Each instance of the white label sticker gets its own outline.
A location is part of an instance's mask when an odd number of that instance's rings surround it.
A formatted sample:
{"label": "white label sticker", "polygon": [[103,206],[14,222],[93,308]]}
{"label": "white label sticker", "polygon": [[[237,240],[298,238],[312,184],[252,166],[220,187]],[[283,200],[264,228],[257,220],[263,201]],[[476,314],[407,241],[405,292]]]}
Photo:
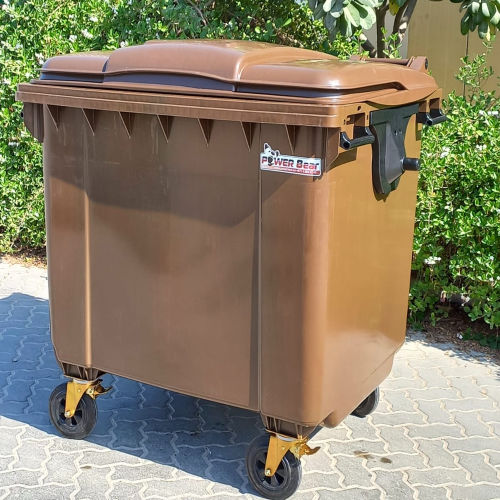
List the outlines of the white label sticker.
{"label": "white label sticker", "polygon": [[260,169],[263,170],[280,172],[308,176],[321,176],[321,159],[317,158],[297,157],[299,156],[282,155],[279,150],[273,150],[269,144],[265,143],[264,146],[264,150],[260,155]]}

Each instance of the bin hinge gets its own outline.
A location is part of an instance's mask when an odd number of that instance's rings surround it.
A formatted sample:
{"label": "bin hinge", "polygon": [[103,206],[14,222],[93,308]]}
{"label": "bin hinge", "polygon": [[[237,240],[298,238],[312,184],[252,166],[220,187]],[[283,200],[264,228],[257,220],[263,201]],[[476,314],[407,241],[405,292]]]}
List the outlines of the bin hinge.
{"label": "bin hinge", "polygon": [[65,406],[65,417],[69,418],[73,417],[80,401],[84,394],[87,394],[94,399],[110,391],[112,387],[106,388],[101,386],[102,379],[98,379],[93,381],[88,381],[76,379],[67,382]]}
{"label": "bin hinge", "polygon": [[303,437],[295,438],[274,433],[271,433],[268,448],[265,467],[265,475],[268,477],[272,477],[275,473],[284,456],[289,450],[298,460],[304,455],[311,455],[316,453],[320,449],[319,447],[311,448],[307,445],[308,437]]}
{"label": "bin hinge", "polygon": [[405,143],[405,136],[410,118],[418,112],[418,104],[412,104],[403,107],[378,110],[370,112],[370,126],[376,137],[373,147],[372,164],[372,170],[373,186],[376,193],[386,195],[397,188],[401,175],[407,170],[419,170],[419,158],[406,158]]}

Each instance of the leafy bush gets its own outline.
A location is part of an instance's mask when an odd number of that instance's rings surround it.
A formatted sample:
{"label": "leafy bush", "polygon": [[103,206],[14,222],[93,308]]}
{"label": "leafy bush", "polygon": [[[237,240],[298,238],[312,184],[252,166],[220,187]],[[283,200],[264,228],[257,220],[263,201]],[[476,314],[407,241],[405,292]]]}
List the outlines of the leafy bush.
{"label": "leafy bush", "polygon": [[438,127],[426,128],[423,133],[422,168],[419,186],[413,262],[414,278],[411,289],[410,320],[419,323],[429,311],[433,320],[438,318],[437,304],[452,301],[460,302],[472,320],[482,318],[492,328],[500,326],[500,167],[500,102],[493,92],[482,92],[481,83],[493,73],[485,61],[485,55],[481,55],[472,60],[465,58],[458,77],[466,85],[466,97],[452,93],[444,103],[449,120]]}
{"label": "leafy bush", "polygon": [[[199,8],[204,2],[192,0],[88,0],[81,2],[73,0],[3,0],[0,15],[0,251],[11,251],[28,248],[44,248],[45,242],[41,147],[30,136],[20,118],[21,104],[13,101],[17,83],[36,78],[44,59],[60,53],[113,48],[127,44],[138,44],[152,38],[223,37],[270,41],[331,52],[343,57],[360,50],[356,42],[337,38],[332,43],[321,23],[313,20],[307,6],[294,0],[226,0],[205,2],[210,8]],[[481,80],[490,74],[482,58],[466,62],[459,76],[471,91],[467,98],[452,94],[445,103],[450,122],[424,131],[421,183],[418,197],[414,268],[410,306],[410,321],[419,322],[430,311],[435,318],[435,305],[455,294],[471,298],[466,307],[471,319],[482,318],[492,327],[500,325],[499,308],[499,190],[498,167],[500,160],[498,103],[493,94],[480,91]]]}
{"label": "leafy bush", "polygon": [[359,50],[356,43],[339,38],[331,42],[320,21],[314,21],[307,7],[292,0],[275,1],[271,0],[228,0],[205,2],[186,0],[84,0],[0,0],[0,67],[0,251],[13,251],[26,248],[42,248],[45,244],[41,146],[32,139],[22,123],[21,116],[22,104],[14,102],[14,95],[17,84],[37,77],[43,61],[56,54],[91,50],[112,49],[125,45],[139,44],[149,39],[196,38],[234,38],[268,41],[326,51],[344,57]]}

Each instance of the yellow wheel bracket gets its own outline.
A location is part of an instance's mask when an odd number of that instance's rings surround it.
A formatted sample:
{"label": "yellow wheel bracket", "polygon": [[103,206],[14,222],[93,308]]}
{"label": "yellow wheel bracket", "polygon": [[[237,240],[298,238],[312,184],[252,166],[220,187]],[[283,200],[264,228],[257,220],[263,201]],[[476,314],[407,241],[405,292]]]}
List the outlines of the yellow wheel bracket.
{"label": "yellow wheel bracket", "polygon": [[107,392],[112,388],[103,388],[101,384],[102,380],[100,379],[92,381],[86,381],[77,379],[73,379],[67,382],[65,406],[65,417],[69,418],[73,417],[80,401],[84,394],[86,393],[94,399],[99,396]]}
{"label": "yellow wheel bracket", "polygon": [[275,473],[284,456],[289,451],[293,453],[299,460],[303,455],[311,455],[315,453],[319,450],[319,446],[313,449],[307,445],[308,438],[304,437],[294,438],[278,434],[271,433],[265,467],[265,475],[268,477],[272,477]]}

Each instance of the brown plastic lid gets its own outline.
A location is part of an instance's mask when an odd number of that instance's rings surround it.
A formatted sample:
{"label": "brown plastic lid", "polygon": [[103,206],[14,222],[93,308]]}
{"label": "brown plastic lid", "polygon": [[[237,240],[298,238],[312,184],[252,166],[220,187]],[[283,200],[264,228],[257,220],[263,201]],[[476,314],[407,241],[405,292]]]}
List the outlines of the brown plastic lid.
{"label": "brown plastic lid", "polygon": [[366,98],[366,92],[380,92],[410,91],[420,99],[429,95],[438,88],[433,78],[423,71],[416,71],[409,66],[381,63],[374,64],[364,60],[344,61],[328,54],[302,49],[257,42],[233,40],[174,40],[170,41],[152,41],[140,46],[127,47],[108,52],[93,52],[53,57],[44,64],[40,75],[43,83],[60,85],[62,81],[81,86],[97,85],[107,88],[117,87],[138,90],[181,89],[191,89],[252,94],[282,96],[332,98],[354,94],[352,101],[361,91]]}

